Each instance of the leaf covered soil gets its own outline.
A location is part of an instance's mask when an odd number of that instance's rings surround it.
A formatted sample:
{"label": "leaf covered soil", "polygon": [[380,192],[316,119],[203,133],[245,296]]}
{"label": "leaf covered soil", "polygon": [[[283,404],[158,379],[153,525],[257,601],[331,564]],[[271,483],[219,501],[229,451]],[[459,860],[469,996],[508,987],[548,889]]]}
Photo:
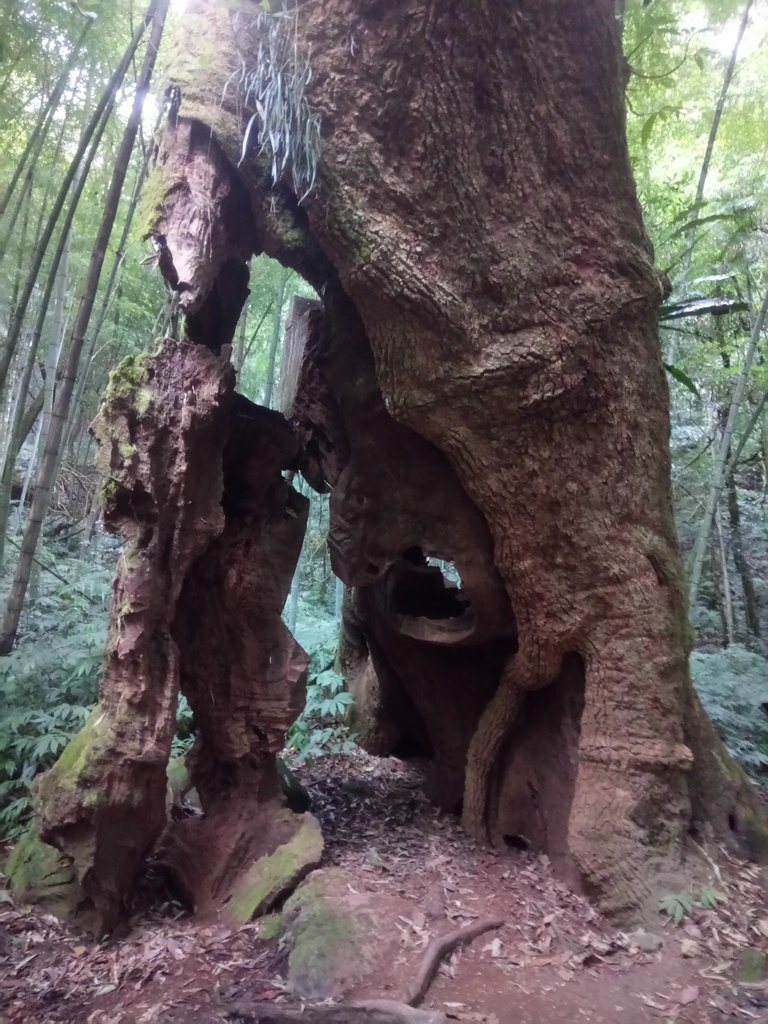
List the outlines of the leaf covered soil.
{"label": "leaf covered soil", "polygon": [[[641,931],[616,930],[554,876],[546,858],[525,850],[489,851],[468,840],[455,819],[438,811],[422,797],[418,769],[356,752],[296,768],[310,794],[325,837],[324,865],[346,890],[338,895],[364,901],[386,955],[356,977],[341,999],[404,998],[430,940],[481,918],[504,917],[505,925],[445,960],[423,1003],[459,1021],[518,1024],[552,1021],[637,1024],[653,1020],[711,1024],[728,1021],[768,1021],[768,971],[763,971],[768,950],[768,909],[764,880],[758,868],[730,861],[722,851],[710,847],[691,879],[677,927],[662,912]],[[64,928],[52,917],[4,899],[0,906],[0,1020],[11,1024],[44,1021],[54,1024],[224,1024],[229,1021],[257,1021],[268,1007],[300,1008],[301,1001],[290,986],[291,909],[236,928],[197,923],[170,897],[158,870],[148,870],[129,934],[93,945]],[[311,898],[314,875],[305,884]],[[716,892],[724,898],[696,899]]]}

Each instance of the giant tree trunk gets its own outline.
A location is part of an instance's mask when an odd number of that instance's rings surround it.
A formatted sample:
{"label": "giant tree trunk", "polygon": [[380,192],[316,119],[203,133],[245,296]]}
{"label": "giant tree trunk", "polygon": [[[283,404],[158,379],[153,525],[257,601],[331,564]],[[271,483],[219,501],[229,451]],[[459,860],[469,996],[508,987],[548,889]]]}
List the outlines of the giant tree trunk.
{"label": "giant tree trunk", "polygon": [[[720,837],[741,831],[754,806],[744,777],[723,752],[692,691],[687,664],[690,636],[670,500],[667,393],[657,345],[656,310],[665,287],[653,269],[628,162],[623,123],[624,66],[612,0],[528,0],[511,8],[495,0],[469,5],[411,0],[310,0],[299,8],[295,31],[312,64],[311,109],[323,118],[323,146],[318,186],[299,208],[286,182],[271,190],[266,161],[253,154],[241,166],[265,250],[301,272],[322,290],[328,340],[316,359],[337,406],[349,450],[336,443],[332,533],[337,564],[348,583],[372,587],[400,572],[408,549],[455,560],[471,603],[470,575],[461,563],[481,565],[486,589],[497,571],[508,603],[506,622],[495,623],[477,644],[515,642],[494,681],[478,685],[479,717],[462,770],[464,821],[479,837],[524,834],[554,854],[562,868],[613,910],[634,906],[654,887],[654,871],[678,866],[688,831],[710,823]],[[239,12],[200,0],[187,10],[185,45],[194,51],[199,20],[215,29],[222,78],[255,62],[260,25],[255,4],[241,2]],[[439,529],[422,501],[420,523],[390,514],[414,475],[432,459],[445,460],[432,482],[444,498],[456,489],[483,527]],[[218,107],[219,82],[190,73],[188,60],[173,68],[182,86],[182,112],[211,126],[234,163],[240,156],[242,128],[234,103]],[[422,693],[438,676],[415,682],[381,641],[381,617],[368,633],[417,711],[426,734],[439,714]],[[381,406],[354,394],[361,380],[351,368],[346,386],[333,366],[371,360],[368,387],[384,396]],[[175,244],[172,212],[162,228]],[[378,485],[371,480],[370,458],[377,458]],[[465,691],[478,676],[467,666]]]}
{"label": "giant tree trunk", "polygon": [[[613,0],[454,3],[447,0],[308,0],[281,21],[299,54],[311,54],[310,111],[322,117],[323,148],[315,188],[300,205],[288,179],[272,184],[270,156],[254,146],[239,167],[245,123],[255,113],[236,86],[253,67],[270,18],[255,0],[191,0],[168,59],[183,102],[160,147],[155,227],[164,241],[160,267],[179,294],[189,340],[217,351],[232,338],[245,288],[245,260],[263,250],[304,275],[322,295],[322,305],[308,310],[303,355],[294,388],[291,415],[303,445],[301,469],[311,486],[332,489],[330,536],[334,567],[355,593],[347,600],[345,661],[371,742],[383,751],[418,750],[433,759],[427,785],[434,798],[459,810],[472,833],[493,843],[524,834],[608,911],[633,911],[680,862],[691,830],[733,839],[759,826],[747,781],[720,745],[693,692],[688,671],[690,632],[670,498],[667,395],[655,323],[664,284],[654,271],[628,164],[623,121],[624,70]],[[443,577],[435,559],[455,564],[461,586]]]}

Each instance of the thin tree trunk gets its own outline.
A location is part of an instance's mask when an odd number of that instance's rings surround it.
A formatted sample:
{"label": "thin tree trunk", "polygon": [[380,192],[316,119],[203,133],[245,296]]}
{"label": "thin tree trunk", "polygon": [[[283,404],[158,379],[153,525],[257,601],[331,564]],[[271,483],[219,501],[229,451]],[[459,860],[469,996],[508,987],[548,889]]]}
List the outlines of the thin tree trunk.
{"label": "thin tree trunk", "polygon": [[[743,13],[737,36],[726,70],[718,101],[716,105],[705,154],[700,173],[691,219],[695,219],[703,203],[704,192],[720,122],[723,114],[729,89],[735,70],[738,52],[749,21],[749,16],[754,0],[747,0]],[[687,245],[681,278],[684,289],[687,285],[696,233],[696,225],[692,224],[687,235]]]}
{"label": "thin tree trunk", "polygon": [[17,264],[12,293],[8,309],[11,314],[15,309],[21,284],[23,273],[31,207],[32,206],[33,176],[30,171],[25,180],[25,187],[23,196],[25,200],[24,213],[22,219],[21,230],[18,240],[16,252],[17,256]]}
{"label": "thin tree trunk", "polygon": [[[16,70],[20,64],[26,57],[32,42],[28,40],[22,48],[14,54],[13,60],[6,60],[4,69],[5,73],[0,81],[0,96],[5,95],[6,90]],[[10,116],[0,123],[0,127],[5,128],[8,122],[13,115],[8,115]],[[4,29],[0,26],[0,39],[5,37]]]}
{"label": "thin tree trunk", "polygon": [[86,519],[85,528],[81,537],[80,544],[80,556],[84,557],[92,545],[94,538],[97,534],[96,530],[100,512],[100,503],[97,499],[96,495],[93,495],[91,506]]}
{"label": "thin tree trunk", "polygon": [[[59,160],[67,131],[71,108],[67,105],[57,136],[51,159],[51,165],[56,166]],[[35,237],[39,238],[46,213],[49,209],[53,180],[53,176],[48,176],[40,207]],[[15,309],[21,283],[22,276],[19,271],[18,279],[15,284],[13,301],[10,307],[12,313]],[[71,91],[73,96],[76,94],[82,74],[79,70]],[[88,95],[84,107],[86,111],[90,103],[90,80],[87,89]],[[24,218],[28,218],[30,210],[32,193],[30,188],[30,198]],[[26,229],[24,229],[24,235],[26,240]]]}
{"label": "thin tree trunk", "polygon": [[263,403],[267,408],[271,407],[275,381],[276,355],[279,343],[286,283],[289,271],[282,269],[275,289],[275,301],[273,309],[273,316],[272,335],[270,345]]}
{"label": "thin tree trunk", "polygon": [[26,407],[20,423],[20,429],[18,433],[19,445],[17,450],[14,454],[14,462],[18,457],[19,451],[26,440],[43,409],[44,403],[44,389],[41,387]]}
{"label": "thin tree trunk", "polygon": [[92,22],[89,18],[75,43],[63,69],[46,104],[42,107],[35,127],[19,160],[9,183],[0,201],[0,218],[4,215],[23,170],[33,171],[52,120],[68,82]]}
{"label": "thin tree trunk", "polygon": [[741,520],[737,490],[733,473],[727,476],[727,499],[734,564],[740,577],[743,593],[746,629],[748,634],[756,638],[760,636],[760,624],[757,597],[750,567],[745,556],[741,526]]}
{"label": "thin tree trunk", "polygon": [[[36,433],[32,451],[25,471],[23,483],[18,505],[18,511],[17,520],[21,528],[22,514],[26,503],[34,468],[37,463],[38,454],[42,433],[41,429]],[[44,396],[41,389],[41,395],[44,401]],[[6,523],[5,528],[7,532],[8,527]]]}
{"label": "thin tree trunk", "polygon": [[[19,428],[10,439],[10,444],[6,456],[9,465],[14,469],[18,459],[21,448],[31,431],[43,408],[44,397],[43,388],[40,388],[36,395],[25,409]],[[37,440],[26,471],[18,509],[23,509],[28,488],[28,480],[34,464],[37,447]],[[7,512],[2,527],[3,532],[0,536],[0,541],[4,542],[7,538],[7,521],[8,517]],[[10,494],[12,487],[12,477],[7,486],[8,498],[6,509],[10,508]],[[0,560],[0,570],[3,564]]]}
{"label": "thin tree trunk", "polygon": [[735,634],[734,613],[726,550],[719,507],[715,516],[715,523],[718,541],[718,551],[720,575],[722,582],[724,627],[725,627],[725,647],[734,644]]}
{"label": "thin tree trunk", "polygon": [[[715,110],[697,186],[696,195],[690,218],[693,222],[687,233],[686,246],[680,278],[679,287],[684,295],[687,291],[691,265],[696,236],[696,219],[703,203],[705,187],[711,163],[713,151],[729,89],[735,70],[739,47],[747,27],[751,8],[754,0],[747,0],[737,36],[726,70],[717,104]],[[672,334],[667,356],[668,361],[674,365],[677,353],[677,336]]]}
{"label": "thin tree trunk", "polygon": [[102,218],[92,252],[84,289],[71,337],[67,362],[58,390],[46,446],[37,479],[31,512],[0,633],[0,655],[9,653],[14,643],[31,570],[54,480],[64,428],[66,424],[84,342],[95,300],[107,248],[138,129],[145,97],[148,91],[164,27],[169,0],[158,0],[148,14],[152,21],[152,28],[132,107],[118,151]]}
{"label": "thin tree trunk", "polygon": [[[21,236],[18,243],[17,252],[17,267],[8,311],[11,316],[15,308],[24,268],[24,261],[31,203],[32,183],[31,177],[27,182],[27,201],[23,218]],[[11,441],[11,427],[14,417],[16,404],[10,390],[6,392],[4,400],[0,401],[0,409],[2,413],[3,428],[0,440],[0,466],[4,466]],[[2,539],[0,535],[0,568],[2,564]]]}
{"label": "thin tree trunk", "polygon": [[[306,543],[306,537],[305,537],[292,579],[288,599],[288,609],[287,624],[291,633],[295,635],[298,612],[298,604],[301,580],[305,561]],[[300,478],[298,490],[301,495],[305,494],[309,489],[305,484],[304,480]]]}
{"label": "thin tree trunk", "polygon": [[237,339],[234,356],[234,364],[235,370],[239,377],[245,358],[245,343],[248,314],[248,305],[247,302],[242,311],[239,330],[237,335]]}
{"label": "thin tree trunk", "polygon": [[[81,403],[94,358],[97,343],[108,314],[112,298],[124,260],[128,238],[142,188],[149,171],[152,149],[146,148],[141,166],[138,172],[111,269],[94,329],[89,341],[84,361],[84,371],[80,376],[72,405],[71,419],[74,416]],[[68,430],[69,444],[72,440],[71,434]]]}
{"label": "thin tree trunk", "polygon": [[749,375],[768,310],[768,291],[764,300],[754,325],[741,370],[733,394],[726,424],[713,468],[713,477],[703,519],[695,543],[691,559],[688,600],[690,612],[694,607],[697,599],[703,563],[713,520],[724,484],[735,423],[744,395]]}
{"label": "thin tree trunk", "polygon": [[[19,396],[12,419],[10,434],[11,440],[0,477],[0,569],[3,565],[10,505],[10,500],[14,463],[11,459],[11,452],[19,450],[23,440],[16,437],[21,428],[25,400],[29,390],[37,353],[59,269],[71,232],[73,222],[92,163],[111,114],[111,104],[103,110],[102,118],[90,140],[90,147],[76,180],[75,187],[48,270],[47,278],[30,341],[19,390]],[[55,369],[47,378],[47,385],[51,390],[54,385]],[[43,432],[48,433],[43,424]]]}
{"label": "thin tree trunk", "polygon": [[55,279],[51,320],[52,324],[45,357],[44,404],[44,413],[41,427],[43,442],[47,435],[54,402],[57,369],[64,346],[67,321],[65,311],[68,268],[72,234],[71,229],[66,236],[62,253]]}
{"label": "thin tree trunk", "polygon": [[727,646],[727,621],[724,603],[724,592],[720,561],[713,545],[709,551],[709,568],[712,581],[712,585],[716,611],[720,621],[720,628],[721,646]]}
{"label": "thin tree trunk", "polygon": [[31,190],[30,186],[33,174],[33,170],[31,167],[25,176],[25,184],[20,193],[10,216],[8,225],[0,238],[0,264],[3,262],[10,243],[14,236],[14,232],[17,220],[28,194]]}
{"label": "thin tree trunk", "polygon": [[[768,391],[765,391],[758,402],[746,427],[742,433],[737,444],[731,454],[728,463],[726,470],[726,476],[733,473],[737,465],[742,452],[756,425],[761,421],[761,417],[768,401]],[[765,421],[763,417],[762,424],[762,432],[764,437],[765,425]],[[766,460],[766,474],[768,477],[768,460]]]}
{"label": "thin tree trunk", "polygon": [[274,296],[267,304],[255,328],[252,333],[249,341],[245,349],[243,360],[243,365],[250,355],[260,330],[269,315],[272,311],[274,304]]}
{"label": "thin tree trunk", "polygon": [[138,46],[147,22],[146,16],[137,29],[115,72],[107,85],[81,138],[76,152],[65,175],[45,225],[40,235],[19,302],[11,321],[4,348],[0,354],[0,396],[5,390],[9,371],[17,346],[26,312],[35,287],[46,252],[69,191],[78,169],[105,112],[111,109],[134,52]]}

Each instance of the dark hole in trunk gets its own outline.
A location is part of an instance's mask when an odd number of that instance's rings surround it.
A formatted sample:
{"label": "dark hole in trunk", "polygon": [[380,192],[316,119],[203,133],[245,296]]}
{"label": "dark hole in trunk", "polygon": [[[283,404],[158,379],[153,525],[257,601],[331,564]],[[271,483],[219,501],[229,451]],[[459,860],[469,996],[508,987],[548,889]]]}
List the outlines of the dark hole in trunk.
{"label": "dark hole in trunk", "polygon": [[522,835],[516,834],[505,834],[503,837],[504,843],[511,849],[519,851],[527,851],[530,847],[531,844],[529,839]]}
{"label": "dark hole in trunk", "polygon": [[421,548],[413,547],[405,551],[400,562],[391,571],[390,598],[394,610],[401,615],[439,620],[457,618],[466,614],[470,607],[470,602],[459,586],[446,578],[438,565],[430,565]]}

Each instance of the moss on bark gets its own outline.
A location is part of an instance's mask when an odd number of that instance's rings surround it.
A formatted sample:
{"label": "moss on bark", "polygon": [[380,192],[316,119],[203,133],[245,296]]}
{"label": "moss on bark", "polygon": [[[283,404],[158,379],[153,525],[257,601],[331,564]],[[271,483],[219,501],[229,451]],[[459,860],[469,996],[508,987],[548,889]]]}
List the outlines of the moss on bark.
{"label": "moss on bark", "polygon": [[302,822],[300,828],[290,841],[282,845],[273,853],[260,859],[240,877],[223,911],[224,916],[236,924],[245,924],[253,918],[270,910],[283,898],[296,887],[309,872],[320,863],[323,850],[323,839],[317,820],[307,814]]}
{"label": "moss on bark", "polygon": [[45,843],[33,832],[28,832],[18,841],[11,854],[4,869],[15,897],[18,901],[34,903],[63,920],[73,919],[86,896],[77,881],[71,861],[57,850]]}

